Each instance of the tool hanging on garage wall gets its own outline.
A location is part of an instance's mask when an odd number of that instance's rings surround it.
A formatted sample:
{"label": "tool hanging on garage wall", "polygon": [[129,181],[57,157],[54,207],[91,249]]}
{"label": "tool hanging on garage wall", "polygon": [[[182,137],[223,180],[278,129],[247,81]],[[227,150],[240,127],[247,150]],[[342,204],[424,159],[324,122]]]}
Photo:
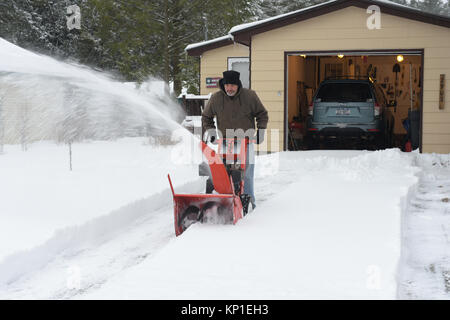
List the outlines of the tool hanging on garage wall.
{"label": "tool hanging on garage wall", "polygon": [[[358,75],[358,69],[362,67],[373,79],[380,83],[381,87],[385,94],[387,100],[392,102],[397,101],[397,107],[392,111],[395,111],[395,128],[394,132],[397,134],[405,134],[403,126],[401,125],[402,119],[406,118],[411,107],[411,94],[412,92],[413,109],[421,109],[420,102],[422,79],[420,78],[421,72],[421,56],[404,56],[405,59],[401,62],[396,61],[396,56],[388,55],[390,56],[364,56],[359,59],[354,59],[355,69],[355,75]],[[411,81],[409,66],[412,62]],[[412,83],[412,90],[409,89]]]}

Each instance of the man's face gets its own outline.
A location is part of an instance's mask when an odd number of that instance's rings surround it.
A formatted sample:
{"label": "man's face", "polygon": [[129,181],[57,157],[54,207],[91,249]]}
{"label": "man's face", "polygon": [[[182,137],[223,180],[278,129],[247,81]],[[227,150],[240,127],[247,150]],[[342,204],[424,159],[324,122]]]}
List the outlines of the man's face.
{"label": "man's face", "polygon": [[225,90],[228,96],[234,96],[236,93],[238,89],[238,85],[232,84],[226,84],[225,85],[224,84]]}

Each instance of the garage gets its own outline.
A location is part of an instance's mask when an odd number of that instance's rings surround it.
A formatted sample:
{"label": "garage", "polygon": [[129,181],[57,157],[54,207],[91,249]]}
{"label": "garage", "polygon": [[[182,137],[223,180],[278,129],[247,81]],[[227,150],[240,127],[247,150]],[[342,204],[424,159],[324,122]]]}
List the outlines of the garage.
{"label": "garage", "polygon": [[[308,150],[309,146],[305,141],[308,125],[309,108],[316,93],[322,81],[332,78],[366,78],[373,87],[379,87],[388,109],[393,119],[391,140],[384,142],[383,148],[399,148],[405,151],[417,149],[421,152],[432,153],[450,153],[450,18],[428,13],[391,2],[375,0],[334,0],[286,14],[233,27],[228,33],[228,43],[219,48],[220,40],[212,48],[210,42],[196,44],[194,48],[186,50],[188,54],[200,56],[200,94],[207,94],[218,89],[207,86],[206,78],[220,77],[230,58],[243,57],[248,53],[249,61],[249,87],[257,93],[269,113],[268,135],[264,145],[259,147],[259,151]],[[366,143],[372,141],[362,139],[362,144],[341,145],[336,139],[328,145],[321,142],[314,148],[379,149]],[[342,119],[336,123],[337,128],[349,126]],[[339,110],[332,111],[346,113],[349,109],[345,106]],[[372,101],[374,110],[379,95]],[[374,18],[377,26],[370,26]]]}
{"label": "garage", "polygon": [[422,85],[422,64],[423,52],[419,50],[386,50],[382,51],[345,51],[323,52],[286,52],[287,88],[287,129],[288,150],[302,150],[322,148],[331,149],[347,148],[362,149],[379,149],[380,147],[372,137],[357,132],[351,135],[344,135],[335,133],[324,136],[316,137],[312,128],[308,128],[307,119],[312,116],[313,98],[316,94],[317,88],[322,81],[332,79],[341,79],[368,80],[376,84],[384,97],[386,105],[382,106],[391,118],[392,130],[388,130],[389,140],[382,148],[390,148],[395,147],[407,151],[418,148],[420,144],[419,122],[421,117],[422,103],[421,89]]}

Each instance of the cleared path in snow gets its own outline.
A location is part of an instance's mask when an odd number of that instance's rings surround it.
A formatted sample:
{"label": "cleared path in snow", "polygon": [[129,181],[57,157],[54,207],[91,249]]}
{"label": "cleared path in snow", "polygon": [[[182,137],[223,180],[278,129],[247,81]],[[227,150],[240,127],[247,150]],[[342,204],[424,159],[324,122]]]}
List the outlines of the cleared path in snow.
{"label": "cleared path in snow", "polygon": [[[310,299],[362,299],[369,298],[392,299],[396,297],[396,278],[401,246],[401,213],[400,202],[416,179],[410,157],[395,150],[367,153],[324,152],[284,153],[280,155],[278,172],[260,173],[256,181],[258,198],[265,201],[236,226],[194,225],[178,238],[174,238],[161,250],[141,263],[112,278],[100,288],[78,297],[88,299],[118,298],[123,299]],[[263,166],[264,160],[271,161],[270,156],[258,163]]]}
{"label": "cleared path in snow", "polygon": [[[396,150],[379,152],[303,152],[275,154],[258,158],[256,178],[257,209],[235,225],[194,225],[178,238],[173,235],[172,202],[167,203],[167,194],[149,197],[148,201],[153,201],[153,210],[116,229],[102,240],[92,234],[94,241],[72,246],[70,241],[38,268],[34,265],[25,273],[0,287],[0,298],[20,298],[143,299],[228,299],[256,299],[327,298],[334,299],[357,298],[395,298],[397,265],[400,254],[400,200],[416,180],[410,157]],[[123,216],[131,216],[150,203],[145,201],[121,208]],[[39,258],[52,246],[50,242],[31,251]],[[16,260],[17,265],[32,261],[32,256],[24,254]],[[199,192],[204,186],[199,180],[186,188]],[[11,259],[0,266],[10,268],[15,264]],[[86,236],[88,228],[80,229],[80,236]],[[104,218],[104,228],[108,228],[108,218]],[[102,220],[95,220],[94,225],[100,225]]]}

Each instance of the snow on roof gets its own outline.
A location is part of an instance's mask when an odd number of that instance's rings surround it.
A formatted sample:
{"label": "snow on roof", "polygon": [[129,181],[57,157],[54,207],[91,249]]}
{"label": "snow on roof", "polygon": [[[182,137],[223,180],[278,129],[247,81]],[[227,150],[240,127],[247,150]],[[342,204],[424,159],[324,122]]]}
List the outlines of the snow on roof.
{"label": "snow on roof", "polygon": [[[342,0],[331,0],[326,2],[311,6],[306,7],[298,10],[275,16],[265,19],[257,21],[242,24],[232,27],[229,31],[227,35],[207,41],[205,41],[189,45],[185,49],[186,51],[195,48],[204,46],[213,43],[218,42],[229,39],[234,41],[233,33],[237,32],[264,24],[268,22],[278,20],[286,17],[293,16],[305,11],[324,6],[340,1]],[[373,0],[369,2],[371,2],[375,5],[379,4],[393,6],[404,9],[414,10],[415,11],[425,13],[422,10],[405,5],[393,2],[389,0]]]}
{"label": "snow on roof", "polygon": [[295,11],[280,15],[272,17],[266,19],[253,22],[246,23],[235,26],[231,28],[227,35],[213,39],[192,44],[186,46],[185,51],[191,50],[195,48],[201,47],[207,45],[225,40],[234,40],[232,33],[264,23],[269,21],[278,19],[287,16],[292,15],[305,10],[331,3],[338,0],[332,0],[327,2],[320,4],[312,6]]}
{"label": "snow on roof", "polygon": [[[341,0],[332,0],[326,2],[311,6],[306,7],[298,10],[283,14],[275,16],[265,19],[253,22],[243,24],[235,26],[230,29],[229,34],[231,34],[250,28],[272,21],[276,20],[293,15],[295,15],[301,12],[306,11],[323,6],[329,5],[330,4]],[[387,0],[371,0],[375,6],[377,3],[400,7],[400,8],[407,9],[415,10],[419,12],[423,12],[422,10],[405,5],[400,4]]]}
{"label": "snow on roof", "polygon": [[187,51],[195,48],[204,46],[210,44],[226,40],[233,40],[233,39],[232,35],[229,34],[224,36],[209,40],[196,43],[186,46],[185,51]]}
{"label": "snow on roof", "polygon": [[405,8],[410,9],[421,11],[420,9],[412,7],[398,3],[394,2],[390,0],[374,0],[374,2],[380,2],[385,4],[397,6]]}
{"label": "snow on roof", "polygon": [[253,22],[243,24],[235,26],[230,29],[229,34],[243,30],[249,28],[265,23],[269,22],[273,20],[277,20],[284,17],[288,17],[288,16],[297,14],[303,11],[309,10],[313,8],[323,6],[337,1],[339,0],[333,0],[326,2],[312,6],[311,6],[287,13],[275,16],[265,19]]}

